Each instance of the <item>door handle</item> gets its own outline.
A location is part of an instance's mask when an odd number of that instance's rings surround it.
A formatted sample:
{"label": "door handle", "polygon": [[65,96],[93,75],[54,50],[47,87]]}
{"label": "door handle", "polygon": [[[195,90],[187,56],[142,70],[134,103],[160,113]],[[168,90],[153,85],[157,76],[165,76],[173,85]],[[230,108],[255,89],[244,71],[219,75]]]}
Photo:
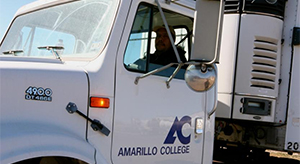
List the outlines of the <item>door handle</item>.
{"label": "door handle", "polygon": [[73,114],[75,112],[84,118],[91,122],[91,126],[94,131],[99,131],[103,134],[107,136],[110,134],[110,130],[105,126],[98,120],[95,119],[93,120],[85,115],[81,112],[78,109],[75,103],[69,102],[67,106],[66,105],[66,110],[71,114]]}

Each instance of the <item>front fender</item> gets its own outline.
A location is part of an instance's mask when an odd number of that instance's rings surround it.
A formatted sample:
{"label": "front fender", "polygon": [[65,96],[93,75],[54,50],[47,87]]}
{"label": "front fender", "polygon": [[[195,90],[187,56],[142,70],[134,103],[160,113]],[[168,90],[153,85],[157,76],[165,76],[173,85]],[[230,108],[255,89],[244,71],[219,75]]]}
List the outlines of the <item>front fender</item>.
{"label": "front fender", "polygon": [[1,151],[0,153],[1,159],[0,163],[12,163],[20,161],[31,158],[39,157],[54,156],[69,157],[79,159],[88,163],[95,163],[94,156],[95,149],[85,140],[81,137],[70,131],[68,129],[62,128],[53,124],[43,124],[35,122],[20,122],[16,121],[16,122],[2,124],[1,129]]}
{"label": "front fender", "polygon": [[94,149],[86,142],[87,120],[76,114],[71,114],[65,109],[69,102],[73,102],[83,114],[87,115],[89,91],[88,90],[88,78],[84,70],[81,68],[48,59],[42,59],[15,57],[7,57],[5,56],[0,58],[0,117],[1,149],[0,153],[1,163],[10,163],[25,159],[44,156],[65,156],[77,158],[82,158],[83,161],[94,163]]}

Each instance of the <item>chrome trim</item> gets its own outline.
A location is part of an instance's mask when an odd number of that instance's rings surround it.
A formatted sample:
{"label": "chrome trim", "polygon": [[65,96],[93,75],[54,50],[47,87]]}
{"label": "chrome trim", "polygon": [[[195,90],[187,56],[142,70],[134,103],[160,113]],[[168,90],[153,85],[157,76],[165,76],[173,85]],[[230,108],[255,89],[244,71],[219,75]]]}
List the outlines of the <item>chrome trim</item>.
{"label": "chrome trim", "polygon": [[277,97],[264,95],[252,95],[248,93],[235,93],[235,95],[242,96],[254,97],[261,98],[276,99],[277,99]]}
{"label": "chrome trim", "polygon": [[275,14],[266,13],[262,12],[249,11],[245,11],[245,10],[241,13],[244,14],[254,14],[266,16],[277,17],[275,18],[283,19],[283,17]]}

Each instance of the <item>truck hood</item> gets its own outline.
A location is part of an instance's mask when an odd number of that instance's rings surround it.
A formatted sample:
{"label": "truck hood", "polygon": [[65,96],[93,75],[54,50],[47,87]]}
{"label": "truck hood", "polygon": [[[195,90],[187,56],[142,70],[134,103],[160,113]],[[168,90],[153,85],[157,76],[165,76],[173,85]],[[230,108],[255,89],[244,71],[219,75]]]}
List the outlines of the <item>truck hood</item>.
{"label": "truck hood", "polygon": [[[88,102],[88,79],[85,71],[81,68],[67,65],[56,59],[36,59],[17,57],[12,57],[0,56],[0,103],[1,139],[3,142],[5,138],[9,138],[15,135],[17,130],[18,135],[23,134],[33,134],[27,130],[30,129],[42,133],[48,131],[42,128],[45,127],[58,127],[63,130],[64,133],[68,133],[81,138],[85,139],[86,131],[86,120],[75,114],[69,114],[66,109],[69,102],[75,103],[80,111],[85,114],[87,114]],[[33,124],[37,127],[32,128]]]}

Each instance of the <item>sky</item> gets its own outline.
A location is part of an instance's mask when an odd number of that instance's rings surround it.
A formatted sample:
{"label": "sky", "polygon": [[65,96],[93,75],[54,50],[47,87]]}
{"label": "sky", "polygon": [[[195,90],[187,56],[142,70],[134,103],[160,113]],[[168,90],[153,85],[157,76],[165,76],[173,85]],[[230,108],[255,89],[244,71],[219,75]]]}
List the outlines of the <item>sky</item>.
{"label": "sky", "polygon": [[0,40],[3,37],[10,23],[13,18],[13,17],[18,9],[22,6],[26,4],[30,3],[37,0],[0,0]]}

